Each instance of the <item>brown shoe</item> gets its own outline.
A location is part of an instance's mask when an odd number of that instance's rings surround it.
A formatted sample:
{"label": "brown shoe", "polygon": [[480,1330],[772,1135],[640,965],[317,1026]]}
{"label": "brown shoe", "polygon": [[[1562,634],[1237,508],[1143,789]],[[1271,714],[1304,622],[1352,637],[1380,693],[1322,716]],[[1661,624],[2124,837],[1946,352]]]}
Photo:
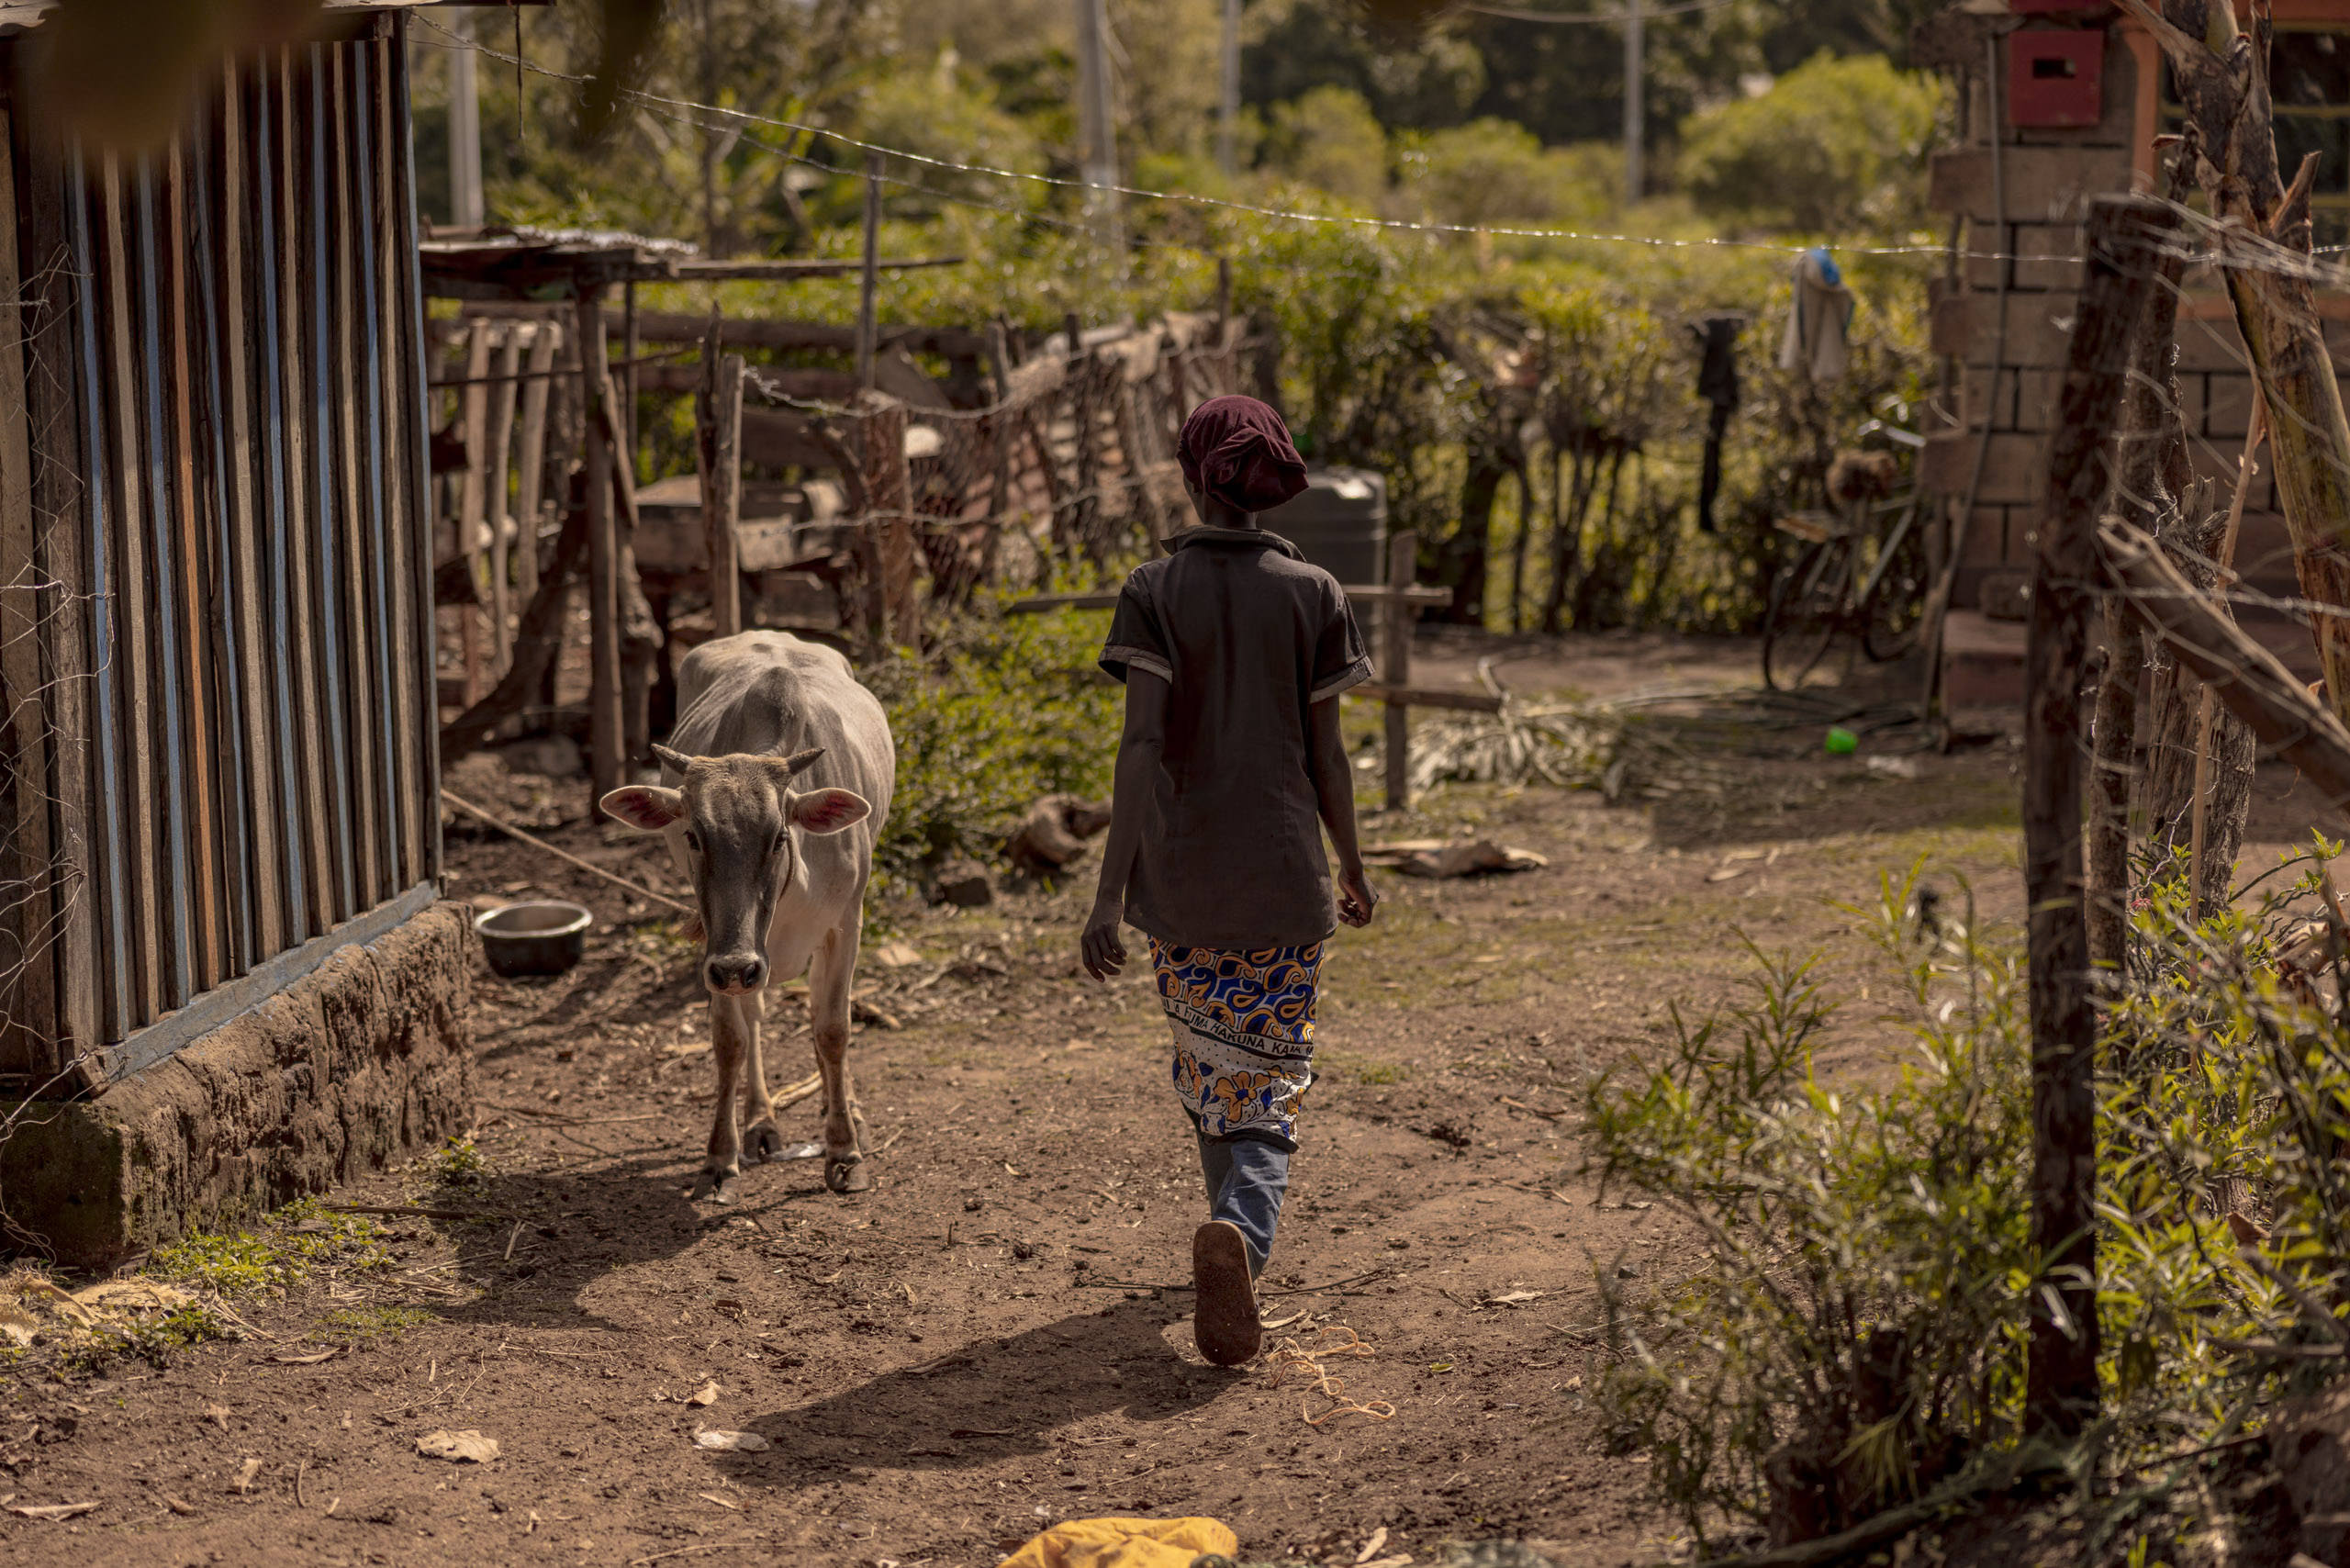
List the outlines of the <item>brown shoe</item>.
{"label": "brown shoe", "polygon": [[1203,1356],[1212,1364],[1227,1367],[1241,1365],[1255,1357],[1261,1350],[1262,1335],[1245,1240],[1237,1227],[1228,1222],[1211,1221],[1199,1226],[1193,1240],[1193,1271],[1195,1294],[1194,1339]]}

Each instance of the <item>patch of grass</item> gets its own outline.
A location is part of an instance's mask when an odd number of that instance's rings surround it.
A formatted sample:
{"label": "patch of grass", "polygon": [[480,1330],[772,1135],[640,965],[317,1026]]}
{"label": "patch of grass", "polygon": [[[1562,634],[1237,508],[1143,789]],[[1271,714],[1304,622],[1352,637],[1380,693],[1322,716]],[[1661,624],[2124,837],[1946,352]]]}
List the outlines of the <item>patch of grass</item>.
{"label": "patch of grass", "polygon": [[213,1309],[200,1303],[186,1303],[161,1315],[119,1327],[111,1326],[88,1331],[68,1349],[60,1362],[65,1372],[84,1376],[99,1376],[125,1360],[134,1360],[159,1369],[168,1365],[175,1351],[207,1340],[237,1338],[237,1334]]}
{"label": "patch of grass", "polygon": [[490,1161],[477,1148],[471,1137],[452,1137],[424,1162],[437,1183],[443,1186],[466,1187],[478,1183],[493,1171]]}
{"label": "patch of grass", "polygon": [[299,1283],[319,1268],[372,1269],[389,1265],[388,1233],[371,1217],[328,1212],[315,1196],[297,1201],[265,1218],[258,1233],[194,1234],[154,1249],[144,1271],[152,1277],[213,1291],[227,1298],[256,1296]]}
{"label": "patch of grass", "polygon": [[436,1316],[421,1309],[395,1306],[373,1306],[341,1310],[327,1314],[308,1336],[315,1341],[342,1345],[362,1345],[383,1339],[397,1340],[410,1328],[436,1321]]}
{"label": "patch of grass", "polygon": [[1316,1070],[1329,1076],[1346,1078],[1364,1086],[1390,1086],[1404,1082],[1410,1076],[1409,1069],[1401,1064],[1356,1056],[1348,1052],[1323,1050],[1315,1053]]}

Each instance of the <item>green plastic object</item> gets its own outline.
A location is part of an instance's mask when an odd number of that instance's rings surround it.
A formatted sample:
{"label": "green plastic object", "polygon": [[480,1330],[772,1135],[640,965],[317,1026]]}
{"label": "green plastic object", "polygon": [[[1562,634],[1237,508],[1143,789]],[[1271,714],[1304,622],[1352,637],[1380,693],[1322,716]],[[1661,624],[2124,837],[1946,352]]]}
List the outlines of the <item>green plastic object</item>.
{"label": "green plastic object", "polygon": [[1832,727],[1828,730],[1823,747],[1830,756],[1850,756],[1856,752],[1859,739],[1854,733],[1841,727]]}

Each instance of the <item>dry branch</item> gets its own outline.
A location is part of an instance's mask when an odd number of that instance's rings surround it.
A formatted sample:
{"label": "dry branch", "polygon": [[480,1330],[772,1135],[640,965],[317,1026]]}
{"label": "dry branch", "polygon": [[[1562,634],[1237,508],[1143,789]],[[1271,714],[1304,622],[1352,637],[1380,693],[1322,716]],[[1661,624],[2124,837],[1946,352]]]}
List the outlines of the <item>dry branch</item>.
{"label": "dry branch", "polygon": [[2295,765],[2336,809],[2350,814],[2350,730],[2296,681],[2281,664],[2198,592],[2148,535],[2109,518],[2098,530],[2098,547],[2113,588],[2127,595],[2148,627],[2172,648],[2180,661],[2206,681],[2220,701],[2243,719],[2264,746]]}

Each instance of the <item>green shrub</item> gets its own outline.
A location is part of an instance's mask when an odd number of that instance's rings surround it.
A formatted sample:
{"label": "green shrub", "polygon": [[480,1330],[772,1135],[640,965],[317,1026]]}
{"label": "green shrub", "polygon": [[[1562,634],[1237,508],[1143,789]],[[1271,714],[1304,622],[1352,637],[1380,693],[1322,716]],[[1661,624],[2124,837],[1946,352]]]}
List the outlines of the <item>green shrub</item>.
{"label": "green shrub", "polygon": [[1930,75],[1897,72],[1881,56],[1834,57],[1824,52],[1780,78],[1766,93],[1699,112],[1685,124],[1678,174],[1701,210],[1717,217],[1815,234],[1908,231],[1924,218],[1924,159],[1948,92]]}
{"label": "green shrub", "polygon": [[876,885],[885,896],[919,893],[927,872],[951,855],[1000,863],[1006,834],[1040,796],[1064,791],[1096,797],[1107,794],[1120,723],[1123,692],[1096,667],[1107,617],[1100,612],[1061,611],[1047,615],[998,616],[981,611],[955,625],[941,651],[927,661],[900,655],[861,675],[887,708],[897,751],[896,790],[875,859]]}
{"label": "green shrub", "polygon": [[[2020,940],[1963,924],[1919,931],[1915,870],[1886,880],[1869,917],[1882,958],[1882,1022],[1913,1047],[1896,1084],[1838,1092],[1812,1077],[1808,1052],[1831,1011],[1807,964],[1762,957],[1752,1003],[1681,1032],[1665,1062],[1603,1077],[1586,1096],[1597,1170],[1690,1216],[1703,1236],[1706,1265],[1636,1306],[1608,1283],[1613,1363],[1598,1391],[1617,1440],[1651,1450],[1657,1486],[1699,1536],[1741,1520],[1783,1541],[1825,1535],[1947,1483],[2014,1463],[2024,1450],[2023,1392],[2038,1258],[2031,1239],[2031,1047]],[[2344,1047],[2340,935],[2315,939],[2333,972],[2324,986],[2279,977],[2321,891],[2313,870],[2249,911],[2189,924],[2173,890],[2159,890],[2136,914],[2132,961],[2108,999],[2100,1058],[2098,1294],[2105,1414],[2073,1462],[2143,1467],[2234,1433],[2265,1397],[2335,1375],[2340,1358],[2305,1350],[2343,1344],[2350,1305],[2350,1188],[2338,1156],[2350,1143],[2350,1050]]]}

